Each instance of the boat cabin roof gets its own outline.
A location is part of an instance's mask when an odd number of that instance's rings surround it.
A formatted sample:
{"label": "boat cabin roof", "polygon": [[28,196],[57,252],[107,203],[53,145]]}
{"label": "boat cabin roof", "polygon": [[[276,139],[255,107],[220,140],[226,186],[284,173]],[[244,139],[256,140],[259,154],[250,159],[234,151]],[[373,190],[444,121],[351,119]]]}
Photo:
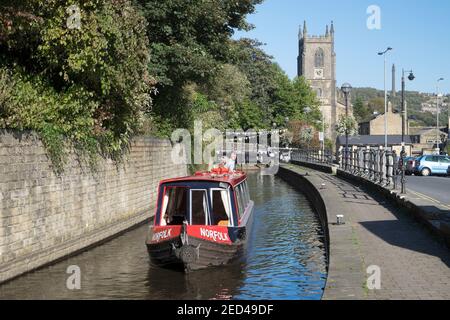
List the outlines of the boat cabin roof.
{"label": "boat cabin roof", "polygon": [[235,173],[218,174],[210,172],[197,172],[192,176],[163,180],[159,184],[167,184],[177,182],[195,182],[193,181],[202,182],[214,182],[225,183],[229,184],[234,187],[246,179],[247,177],[246,173],[239,171],[233,172]]}

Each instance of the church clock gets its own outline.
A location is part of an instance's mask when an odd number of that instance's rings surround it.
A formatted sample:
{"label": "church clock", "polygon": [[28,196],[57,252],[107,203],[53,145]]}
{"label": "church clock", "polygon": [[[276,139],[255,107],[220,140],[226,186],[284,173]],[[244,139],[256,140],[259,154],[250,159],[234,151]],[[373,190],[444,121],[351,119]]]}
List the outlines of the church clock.
{"label": "church clock", "polygon": [[324,77],[324,70],[322,69],[314,69],[314,78],[317,79],[323,79]]}

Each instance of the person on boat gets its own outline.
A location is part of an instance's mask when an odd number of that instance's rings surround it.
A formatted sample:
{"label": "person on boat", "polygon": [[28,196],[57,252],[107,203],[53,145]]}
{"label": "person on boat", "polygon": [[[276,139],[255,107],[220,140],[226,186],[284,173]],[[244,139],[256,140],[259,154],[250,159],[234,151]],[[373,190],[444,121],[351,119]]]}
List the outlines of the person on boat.
{"label": "person on boat", "polygon": [[234,172],[235,171],[237,155],[235,152],[232,152],[231,156],[226,163],[225,168],[227,168],[230,172]]}

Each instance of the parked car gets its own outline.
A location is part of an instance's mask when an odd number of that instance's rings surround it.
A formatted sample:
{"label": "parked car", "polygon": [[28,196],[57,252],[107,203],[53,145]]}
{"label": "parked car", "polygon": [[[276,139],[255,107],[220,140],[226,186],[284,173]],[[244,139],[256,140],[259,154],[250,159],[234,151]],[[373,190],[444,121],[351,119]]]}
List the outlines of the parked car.
{"label": "parked car", "polygon": [[404,163],[402,163],[402,159],[400,157],[400,160],[398,162],[398,171],[401,172],[402,172],[403,165],[405,165],[405,174],[407,175],[411,175],[414,173],[414,169],[416,165],[416,158],[414,157],[407,157],[404,159]]}
{"label": "parked car", "polygon": [[438,175],[448,175],[448,168],[450,165],[450,156],[430,155],[420,156],[415,162],[414,174],[419,174],[423,176]]}
{"label": "parked car", "polygon": [[450,166],[449,164],[447,171],[447,175],[450,176]]}

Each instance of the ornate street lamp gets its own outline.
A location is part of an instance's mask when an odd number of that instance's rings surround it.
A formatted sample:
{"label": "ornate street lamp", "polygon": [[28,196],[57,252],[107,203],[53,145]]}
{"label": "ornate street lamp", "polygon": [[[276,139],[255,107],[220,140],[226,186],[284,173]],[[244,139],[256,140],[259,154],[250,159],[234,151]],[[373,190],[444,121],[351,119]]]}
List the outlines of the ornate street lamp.
{"label": "ornate street lamp", "polygon": [[344,94],[345,95],[346,109],[346,116],[345,135],[346,139],[345,156],[345,170],[349,169],[348,168],[348,141],[349,137],[348,126],[349,106],[349,101],[348,97],[352,89],[352,86],[348,83],[344,83],[341,88],[341,90]]}
{"label": "ornate street lamp", "polygon": [[412,70],[408,71],[402,70],[402,144],[401,159],[402,167],[401,188],[401,192],[402,194],[406,194],[406,184],[405,169],[406,171],[405,164],[405,153],[406,155],[405,146],[405,134],[407,122],[406,115],[405,89],[405,73],[408,72],[410,73],[408,77],[409,80],[412,81],[416,78],[415,77]]}

